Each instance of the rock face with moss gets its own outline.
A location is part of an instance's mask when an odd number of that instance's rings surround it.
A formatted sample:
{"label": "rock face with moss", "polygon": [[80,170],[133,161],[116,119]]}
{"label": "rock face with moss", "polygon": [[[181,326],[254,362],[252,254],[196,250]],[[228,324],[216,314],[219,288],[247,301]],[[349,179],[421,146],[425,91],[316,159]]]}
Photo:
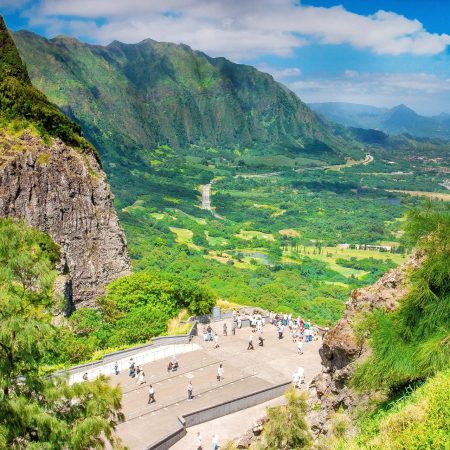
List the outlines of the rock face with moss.
{"label": "rock face with moss", "polygon": [[62,259],[59,269],[64,278],[58,278],[59,291],[76,307],[91,307],[95,305],[95,298],[104,293],[104,287],[114,279],[129,274],[131,270],[127,250],[125,237],[113,206],[113,198],[104,174],[98,162],[92,153],[83,154],[66,145],[60,139],[52,139],[51,145],[45,145],[39,136],[32,136],[27,130],[17,138],[4,131],[0,135],[0,216],[5,217],[23,218],[30,224],[49,234],[61,248]]}
{"label": "rock face with moss", "polygon": [[32,86],[28,74],[2,17],[0,15],[0,217],[22,218],[40,230],[49,234],[61,249],[60,275],[55,286],[56,291],[65,297],[68,310],[78,307],[95,306],[95,298],[104,293],[104,287],[115,279],[131,272],[125,237],[114,208],[113,198],[95,148],[81,136],[81,127],[63,114],[40,92]]}
{"label": "rock face with moss", "polygon": [[331,418],[340,408],[348,412],[366,399],[359,395],[350,388],[349,384],[356,367],[368,354],[370,350],[367,344],[363,330],[358,333],[354,332],[359,319],[369,314],[375,309],[393,310],[398,306],[398,302],[406,293],[410,286],[409,278],[410,272],[420,266],[420,254],[415,254],[401,266],[388,272],[371,287],[353,290],[342,318],[336,324],[327,334],[322,347],[319,352],[322,360],[322,372],[313,379],[309,387],[309,406],[308,421],[312,431],[316,437],[327,434]]}

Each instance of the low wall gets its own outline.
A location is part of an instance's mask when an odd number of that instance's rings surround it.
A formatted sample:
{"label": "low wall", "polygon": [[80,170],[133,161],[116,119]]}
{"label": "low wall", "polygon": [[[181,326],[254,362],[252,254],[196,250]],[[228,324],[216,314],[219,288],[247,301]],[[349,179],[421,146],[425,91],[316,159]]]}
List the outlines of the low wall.
{"label": "low wall", "polygon": [[81,371],[94,369],[105,364],[111,363],[113,361],[130,357],[143,351],[155,349],[162,346],[177,344],[189,344],[193,336],[197,335],[197,321],[194,321],[188,333],[181,335],[162,336],[153,338],[151,343],[114,352],[103,355],[101,360],[74,366],[66,370],[58,370],[57,375],[66,372],[70,375]]}
{"label": "low wall", "polygon": [[291,384],[291,381],[280,384],[236,398],[210,407],[195,411],[191,413],[183,415],[183,419],[185,420],[185,426],[189,427],[221,417],[259,404],[280,396],[284,394],[284,393]]}
{"label": "low wall", "polygon": [[209,407],[199,410],[177,417],[177,424],[178,428],[168,435],[145,448],[144,450],[167,450],[186,435],[186,428],[202,423],[245,409],[278,397],[284,394],[292,383],[289,381],[284,383],[273,386]]}
{"label": "low wall", "polygon": [[187,433],[186,429],[187,428],[183,427],[176,430],[158,441],[147,447],[143,450],[167,450],[184,437]]}

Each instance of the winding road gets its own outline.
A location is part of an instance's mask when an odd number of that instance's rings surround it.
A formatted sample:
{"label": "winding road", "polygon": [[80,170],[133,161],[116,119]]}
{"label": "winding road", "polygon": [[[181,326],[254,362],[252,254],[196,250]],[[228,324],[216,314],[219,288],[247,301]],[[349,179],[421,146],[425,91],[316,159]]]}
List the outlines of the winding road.
{"label": "winding road", "polygon": [[215,213],[211,208],[210,201],[210,190],[212,183],[212,182],[209,183],[203,186],[202,193],[202,209],[210,211],[211,213],[215,218],[224,220],[224,218]]}

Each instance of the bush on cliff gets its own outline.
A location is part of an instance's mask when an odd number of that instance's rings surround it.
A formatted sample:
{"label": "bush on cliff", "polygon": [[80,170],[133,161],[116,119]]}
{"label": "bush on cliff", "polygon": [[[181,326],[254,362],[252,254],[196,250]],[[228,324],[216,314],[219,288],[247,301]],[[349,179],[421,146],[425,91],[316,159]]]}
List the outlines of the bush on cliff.
{"label": "bush on cliff", "polygon": [[417,246],[423,251],[425,258],[420,268],[411,274],[412,287],[400,302],[399,307],[391,313],[377,311],[370,319],[370,344],[373,352],[358,369],[354,381],[356,386],[363,389],[377,389],[384,388],[390,390],[398,389],[416,380],[422,380],[450,367],[449,353],[450,345],[450,208],[443,209],[429,205],[425,211],[411,211],[407,230],[409,238],[417,242]]}

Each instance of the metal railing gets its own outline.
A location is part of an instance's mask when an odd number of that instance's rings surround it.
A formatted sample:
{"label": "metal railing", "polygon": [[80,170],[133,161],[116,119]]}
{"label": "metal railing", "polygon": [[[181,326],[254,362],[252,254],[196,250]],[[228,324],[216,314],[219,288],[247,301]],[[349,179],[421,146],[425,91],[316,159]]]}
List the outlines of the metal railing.
{"label": "metal railing", "polygon": [[[187,351],[193,351],[196,344],[192,343],[186,344],[169,344],[166,342],[156,346],[140,354],[132,355],[135,365],[143,365],[172,356],[176,356],[177,353],[186,353]],[[70,372],[69,381],[71,382],[82,381],[81,377],[83,373],[88,372],[89,379],[97,378],[101,373],[109,375],[114,373],[115,360],[111,359],[107,361],[95,361],[88,365],[84,365],[76,368]],[[129,358],[117,359],[118,371],[129,370]]]}
{"label": "metal railing", "polygon": [[[148,414],[155,413],[162,409],[166,409],[171,406],[175,405],[177,406],[183,402],[187,402],[187,396],[185,392],[180,393],[165,397],[161,399],[158,398],[158,393],[154,392],[157,399],[156,404],[146,405],[129,411],[124,413],[126,422],[143,416]],[[219,389],[245,379],[256,376],[258,374],[252,369],[250,370],[242,370],[223,377],[222,382],[212,381],[195,387],[194,397],[200,397],[207,392],[211,392],[214,390]]]}

